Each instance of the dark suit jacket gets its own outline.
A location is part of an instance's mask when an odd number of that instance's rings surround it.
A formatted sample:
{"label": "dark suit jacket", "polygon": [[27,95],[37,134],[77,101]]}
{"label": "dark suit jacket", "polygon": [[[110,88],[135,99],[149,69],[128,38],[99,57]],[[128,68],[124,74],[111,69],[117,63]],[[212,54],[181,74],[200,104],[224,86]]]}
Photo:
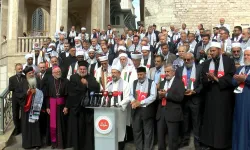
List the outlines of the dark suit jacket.
{"label": "dark suit jacket", "polygon": [[[165,117],[165,118],[167,121],[176,122],[183,120],[183,116],[181,103],[184,97],[185,90],[183,82],[178,78],[175,77],[175,78],[169,90],[166,98],[167,100],[167,105],[165,106],[164,107],[166,113],[165,114],[161,114],[161,110],[163,106],[161,104],[161,99],[158,98],[160,102],[159,102],[156,118],[158,121],[161,117]],[[164,89],[164,84],[165,86],[166,78],[165,80],[160,82],[160,89]]]}
{"label": "dark suit jacket", "polygon": [[[184,101],[191,99],[191,101],[195,104],[196,104],[200,103],[201,93],[202,87],[203,89],[201,78],[201,71],[202,69],[200,65],[196,65],[196,79],[194,83],[194,91],[197,93],[191,96],[186,96],[184,97]],[[177,68],[176,73],[176,77],[180,79],[181,81],[182,79],[182,75],[184,67],[184,66]]]}
{"label": "dark suit jacket", "polygon": [[22,94],[23,90],[22,85],[26,79],[25,75],[21,75],[20,79],[18,82],[17,75],[15,75],[9,78],[9,91],[12,91],[12,100],[14,101],[18,101],[19,103],[21,98],[22,100],[23,96]]}
{"label": "dark suit jacket", "polygon": [[[91,63],[90,70],[90,76],[94,76],[94,71],[96,63],[92,64]],[[101,66],[101,65],[102,64],[98,63],[98,68]]]}

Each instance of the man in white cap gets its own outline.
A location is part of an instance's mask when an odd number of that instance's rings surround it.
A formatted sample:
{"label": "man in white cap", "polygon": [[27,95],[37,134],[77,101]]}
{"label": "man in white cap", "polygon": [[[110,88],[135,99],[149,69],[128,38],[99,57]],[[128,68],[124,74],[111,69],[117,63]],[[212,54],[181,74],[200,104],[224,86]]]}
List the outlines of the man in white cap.
{"label": "man in white cap", "polygon": [[[78,37],[82,38],[83,37],[85,37],[85,40],[88,41],[89,41],[89,35],[90,34],[86,33],[86,28],[84,27],[81,28],[81,33],[78,34]],[[84,35],[85,36],[83,36],[83,35]]]}
{"label": "man in white cap", "polygon": [[54,43],[50,43],[48,47],[47,52],[54,56],[59,57],[59,54],[56,50],[56,44]]}
{"label": "man in white cap", "polygon": [[[121,108],[123,115],[117,117],[118,121],[119,122],[121,126],[119,126],[118,131],[119,129],[118,138],[119,146],[119,150],[123,150],[125,145],[124,140],[125,140],[126,126],[126,125],[130,125],[130,115],[127,115],[127,106],[129,105],[130,101],[130,90],[129,83],[125,81],[121,78],[121,68],[119,65],[115,65],[111,67],[112,80],[107,86],[105,91],[112,92],[113,94],[114,99],[111,99],[111,107],[117,106]],[[115,98],[115,97],[117,97],[116,101]]]}
{"label": "man in white cap", "polygon": [[33,51],[34,49],[33,60],[34,60],[33,62],[34,66],[35,64],[37,67],[40,62],[44,62],[43,53],[41,50],[41,49],[38,42],[36,42],[35,44],[34,42]]}
{"label": "man in white cap", "polygon": [[241,44],[238,42],[234,43],[232,43],[232,47],[231,52],[232,53],[231,57],[235,63],[235,67],[238,68],[240,66],[244,65],[243,54],[241,47]]}
{"label": "man in white cap", "polygon": [[[137,79],[137,73],[133,65],[132,63],[132,65],[128,63],[128,58],[127,54],[123,53],[121,54],[120,54],[118,58],[119,58],[120,65],[122,68],[121,75],[122,79],[128,82],[128,83],[132,83],[133,81]],[[118,63],[117,65],[119,65]]]}
{"label": "man in white cap", "polygon": [[75,37],[75,45],[76,51],[80,51],[83,50],[82,46],[82,42],[80,37]]}
{"label": "man in white cap", "polygon": [[91,40],[91,44],[90,49],[94,49],[96,51],[101,52],[102,50],[99,44],[98,43],[98,39],[96,38],[92,38]]}
{"label": "man in white cap", "polygon": [[25,62],[27,63],[23,65],[23,69],[25,69],[27,67],[33,67],[33,69],[35,73],[35,74],[39,73],[39,68],[34,64],[33,63],[33,59],[34,55],[29,53],[25,55],[25,58],[27,62]]}
{"label": "man in white cap", "polygon": [[65,39],[64,35],[60,35],[59,38],[59,40],[55,43],[56,45],[56,50],[60,55],[63,51],[64,53],[64,45]]}
{"label": "man in white cap", "polygon": [[76,51],[76,61],[77,59],[76,63],[75,61],[71,63],[68,70],[67,79],[69,80],[71,75],[76,73],[78,69],[79,65],[78,64],[83,61],[84,61],[84,52],[82,51]]}
{"label": "man in white cap", "polygon": [[[118,49],[118,53],[116,54],[118,54],[117,58],[114,59],[112,65],[112,66],[118,64],[120,65],[119,59],[119,55],[124,53],[125,55],[126,53],[128,57],[130,53],[128,53],[126,47],[124,46],[119,46]],[[129,57],[128,59],[128,63],[131,65],[133,65],[133,63],[131,59]]]}
{"label": "man in white cap", "polygon": [[101,64],[99,60],[99,56],[100,57],[104,54],[101,52],[95,52],[95,61],[96,59],[95,63],[89,64],[89,74],[93,76],[95,76],[96,72],[99,67],[101,67]]}
{"label": "man in white cap", "polygon": [[89,49],[87,57],[85,60],[87,61],[89,65],[91,65],[95,63],[96,63],[96,56],[95,58],[96,53],[94,49]]}
{"label": "man in white cap", "polygon": [[143,65],[147,67],[147,69],[149,69],[153,67],[154,67],[154,57],[153,53],[150,52],[150,46],[143,46],[142,49],[142,51],[141,51],[143,55],[141,62],[141,65]]}
{"label": "man in white cap", "polygon": [[112,81],[111,68],[111,67],[108,63],[108,56],[103,56],[99,57],[99,62],[101,63],[101,67],[99,67],[96,71],[95,77],[100,86],[101,91],[102,90],[105,90],[108,83]]}
{"label": "man in white cap", "polygon": [[221,44],[218,42],[212,42],[210,48],[210,52],[212,59],[208,60],[203,63],[202,74],[202,83],[204,87],[204,94],[205,106],[203,120],[203,125],[201,130],[200,141],[205,145],[213,149],[225,149],[231,147],[232,141],[232,123],[234,100],[233,88],[232,83],[232,79],[235,72],[235,65],[232,59],[226,56],[222,55]]}

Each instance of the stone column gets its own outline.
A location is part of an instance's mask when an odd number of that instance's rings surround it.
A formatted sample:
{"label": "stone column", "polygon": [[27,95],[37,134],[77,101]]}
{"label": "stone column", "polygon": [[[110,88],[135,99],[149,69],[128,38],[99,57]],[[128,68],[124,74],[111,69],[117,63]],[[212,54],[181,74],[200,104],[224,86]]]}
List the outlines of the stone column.
{"label": "stone column", "polygon": [[56,25],[56,29],[59,30],[61,25],[65,26],[64,27],[64,31],[67,32],[68,22],[68,0],[57,0],[57,12]]}
{"label": "stone column", "polygon": [[56,30],[56,26],[57,14],[57,0],[51,0],[50,9],[50,36],[53,40],[54,38],[54,34]]}
{"label": "stone column", "polygon": [[95,28],[105,29],[105,0],[92,0],[91,7],[91,30]]}
{"label": "stone column", "polygon": [[106,0],[105,9],[105,28],[103,29],[106,29],[107,25],[110,24],[110,0]]}

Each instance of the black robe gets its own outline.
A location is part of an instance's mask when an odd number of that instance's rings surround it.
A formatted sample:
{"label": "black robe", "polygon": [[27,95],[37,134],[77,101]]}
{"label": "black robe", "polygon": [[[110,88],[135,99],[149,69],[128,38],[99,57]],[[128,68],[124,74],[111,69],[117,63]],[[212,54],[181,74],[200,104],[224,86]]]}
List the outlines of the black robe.
{"label": "black robe", "polygon": [[[201,134],[200,138],[202,143],[208,146],[219,149],[226,148],[230,147],[232,142],[232,128],[234,101],[234,96],[232,82],[232,78],[235,72],[235,66],[233,61],[227,56],[223,56],[224,73],[223,77],[219,78],[219,82],[214,81],[214,82],[208,80],[206,73],[210,72],[209,71],[209,67],[211,60],[205,61],[203,65],[202,74],[202,81],[204,89],[205,106],[202,129],[201,130]],[[219,64],[219,59],[218,62],[215,62],[215,74],[217,77],[217,72]]]}
{"label": "black robe", "polygon": [[[61,81],[60,92],[59,90],[60,97],[64,97],[65,101],[65,104],[57,105],[56,117],[57,127],[56,125],[57,135],[56,134],[57,142],[56,141],[57,148],[62,148],[62,149],[67,147],[66,138],[67,134],[66,133],[67,129],[67,125],[68,115],[64,115],[63,112],[63,110],[67,102],[68,88],[68,80],[60,77],[59,82]],[[55,85],[55,81],[54,77],[50,76],[49,75],[46,85],[46,90],[45,94],[46,102],[46,108],[50,108],[50,97],[54,98],[58,97],[56,96]],[[51,144],[50,131],[50,117],[48,117],[47,128],[47,143],[48,145]]]}
{"label": "black robe", "polygon": [[87,86],[82,84],[81,81],[81,77],[77,74],[75,74],[70,77],[69,89],[69,93],[67,106],[70,110],[69,119],[69,128],[68,143],[76,150],[94,150],[94,120],[93,113],[94,115],[93,109],[85,108],[80,106],[81,99],[84,95],[85,97],[86,92],[90,92],[92,91],[99,92],[100,88],[100,87],[96,80],[93,76],[89,75],[88,75],[84,77],[88,82],[88,88]]}
{"label": "black robe", "polygon": [[[26,81],[25,79],[23,82],[23,94],[22,92],[24,99],[24,103],[22,103],[21,110],[21,119],[22,137],[22,147],[25,149],[31,148],[38,147],[42,146],[42,143],[40,131],[40,125],[39,120],[33,123],[30,123],[29,120],[29,115],[30,111],[26,112],[24,112],[24,108],[26,101],[27,92],[29,88],[27,79]],[[39,90],[40,86],[40,81],[37,77],[37,87]]]}

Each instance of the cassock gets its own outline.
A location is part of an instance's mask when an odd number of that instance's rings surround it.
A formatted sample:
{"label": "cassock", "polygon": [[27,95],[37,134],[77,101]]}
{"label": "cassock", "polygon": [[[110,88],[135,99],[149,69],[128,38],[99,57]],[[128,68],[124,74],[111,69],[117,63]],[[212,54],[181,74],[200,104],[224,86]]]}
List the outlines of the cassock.
{"label": "cassock", "polygon": [[[215,148],[227,148],[231,146],[232,140],[232,119],[233,115],[234,99],[232,82],[232,78],[235,72],[235,64],[230,58],[226,56],[222,56],[222,57],[215,60],[214,65],[215,63],[214,72],[215,76],[218,77],[219,82],[213,81],[209,81],[207,75],[205,74],[209,72],[210,63],[212,59],[204,62],[202,70],[202,81],[204,89],[205,107],[203,119],[203,126],[202,126],[200,139],[202,143],[208,146]],[[219,66],[223,64],[225,70],[220,72],[219,67]],[[219,62],[222,58],[222,64]]]}
{"label": "cassock", "polygon": [[[93,109],[87,108],[83,108],[85,107],[81,105],[81,101],[86,94],[87,91],[88,93],[92,91],[97,92],[99,92],[100,88],[99,85],[94,77],[90,75],[88,75],[84,77],[79,76],[79,74],[75,74],[70,77],[69,88],[69,93],[67,106],[70,110],[69,117],[69,128],[68,141],[69,145],[72,145],[75,150],[94,150],[94,113]],[[89,84],[88,85],[83,85],[81,81],[82,78],[85,78]]]}
{"label": "cassock", "polygon": [[[21,111],[21,117],[22,135],[22,147],[25,149],[31,148],[38,147],[42,146],[42,143],[40,131],[40,125],[39,120],[35,122],[29,122],[29,119],[31,107],[30,105],[30,109],[27,111],[25,111],[25,106],[27,106],[28,97],[27,92],[29,88],[29,85],[27,80],[24,80],[22,86],[23,90],[22,93],[24,100],[22,104]],[[37,88],[40,89],[40,81],[37,77]],[[32,106],[32,103],[31,104]]]}
{"label": "cassock", "polygon": [[46,94],[45,92],[46,100],[46,108],[51,110],[50,111],[49,120],[47,132],[47,136],[49,140],[48,142],[56,145],[57,148],[64,148],[66,147],[66,143],[67,119],[67,115],[63,115],[63,110],[65,106],[67,101],[66,101],[68,93],[68,80],[63,78],[60,78],[56,80],[54,77],[50,76],[46,85]]}
{"label": "cassock", "polygon": [[250,119],[250,109],[249,111],[250,105],[250,78],[249,74],[250,66],[242,66],[237,69],[236,75],[237,74],[243,73],[247,75],[247,76],[246,80],[242,83],[238,84],[236,80],[234,78],[232,81],[233,84],[236,88],[234,92],[235,92],[235,106],[234,111],[233,130],[233,136],[232,140],[233,140],[232,146],[232,150],[249,150],[249,146],[250,136],[249,138],[250,132],[250,125],[249,127]]}

